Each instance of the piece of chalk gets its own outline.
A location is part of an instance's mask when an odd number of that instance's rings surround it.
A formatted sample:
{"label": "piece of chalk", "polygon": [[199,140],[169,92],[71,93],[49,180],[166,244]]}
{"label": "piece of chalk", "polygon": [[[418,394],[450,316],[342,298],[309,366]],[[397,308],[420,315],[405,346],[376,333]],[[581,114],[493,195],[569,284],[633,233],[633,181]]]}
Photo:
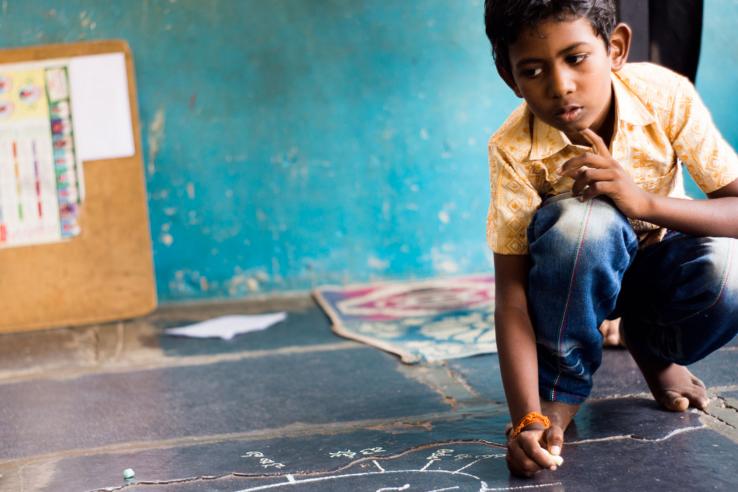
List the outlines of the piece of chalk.
{"label": "piece of chalk", "polygon": [[135,472],[132,468],[128,468],[123,471],[123,478],[127,480],[129,480],[135,477]]}
{"label": "piece of chalk", "polygon": [[548,453],[554,461],[554,462],[556,466],[560,466],[562,465],[564,460],[563,459],[561,456],[557,455],[555,455],[547,451]]}

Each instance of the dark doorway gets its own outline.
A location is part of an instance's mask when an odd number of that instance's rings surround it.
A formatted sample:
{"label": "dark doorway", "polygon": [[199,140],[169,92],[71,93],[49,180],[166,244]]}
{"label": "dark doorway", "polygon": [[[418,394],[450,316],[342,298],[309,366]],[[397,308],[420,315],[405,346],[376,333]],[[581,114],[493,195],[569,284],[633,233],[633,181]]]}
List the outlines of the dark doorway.
{"label": "dark doorway", "polygon": [[694,83],[699,61],[703,14],[703,0],[618,0],[618,12],[620,20],[629,24],[634,31],[634,38],[629,59],[633,61],[651,61],[667,67],[687,77]]}

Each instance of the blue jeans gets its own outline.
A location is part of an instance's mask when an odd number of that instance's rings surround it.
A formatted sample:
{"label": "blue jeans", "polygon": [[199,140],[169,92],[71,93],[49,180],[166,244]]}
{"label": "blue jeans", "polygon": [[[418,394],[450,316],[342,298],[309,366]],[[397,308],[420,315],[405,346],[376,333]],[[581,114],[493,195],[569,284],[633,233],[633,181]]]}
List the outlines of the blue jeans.
{"label": "blue jeans", "polygon": [[666,362],[686,365],[699,360],[731,340],[738,330],[738,240],[726,238],[696,237],[670,230],[663,241],[639,250],[637,237],[627,219],[609,199],[601,198],[580,202],[569,194],[548,199],[536,213],[528,228],[529,250],[531,261],[528,289],[529,310],[536,334],[539,371],[539,391],[542,399],[577,404],[585,400],[591,391],[593,374],[601,363],[603,340],[598,328],[604,320],[622,317],[622,325],[629,348]]}

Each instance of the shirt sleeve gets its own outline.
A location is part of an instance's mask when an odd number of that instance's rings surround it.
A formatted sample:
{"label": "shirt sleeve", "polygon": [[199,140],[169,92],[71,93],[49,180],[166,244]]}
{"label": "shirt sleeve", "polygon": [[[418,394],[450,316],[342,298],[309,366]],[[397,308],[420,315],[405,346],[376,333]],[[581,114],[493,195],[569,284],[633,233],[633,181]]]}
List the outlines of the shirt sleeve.
{"label": "shirt sleeve", "polygon": [[738,178],[738,157],[732,147],[725,141],[712,120],[711,116],[694,87],[687,79],[682,79],[678,87],[673,106],[672,117],[667,131],[673,147],[679,160],[684,163],[692,177],[703,192],[710,193],[727,185]]}
{"label": "shirt sleeve", "polygon": [[487,220],[487,241],[493,252],[500,254],[528,254],[527,229],[534,214],[542,200],[528,179],[521,175],[507,156],[496,146],[490,141],[489,150],[490,180],[490,203]]}

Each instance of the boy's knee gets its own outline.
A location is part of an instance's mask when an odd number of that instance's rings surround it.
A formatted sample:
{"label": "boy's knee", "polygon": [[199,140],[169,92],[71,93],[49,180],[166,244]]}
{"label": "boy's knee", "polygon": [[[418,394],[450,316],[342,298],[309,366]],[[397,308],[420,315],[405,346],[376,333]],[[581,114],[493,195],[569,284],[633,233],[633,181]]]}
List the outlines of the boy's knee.
{"label": "boy's knee", "polygon": [[671,301],[670,308],[659,324],[669,329],[657,331],[661,334],[654,341],[662,358],[684,365],[693,363],[727,343],[738,333],[738,241],[730,238],[700,238],[696,243],[700,249],[698,254],[680,267],[680,275],[686,281],[677,287],[676,295]]}
{"label": "boy's knee", "polygon": [[711,273],[713,282],[721,286],[721,290],[725,296],[734,302],[738,302],[738,240],[731,238],[713,238],[710,256]]}
{"label": "boy's knee", "polygon": [[710,253],[708,257],[709,273],[708,288],[710,297],[714,299],[708,309],[715,311],[713,315],[717,319],[728,325],[724,329],[734,335],[738,330],[738,240],[730,238],[713,238]]}
{"label": "boy's knee", "polygon": [[[711,307],[719,303],[726,309],[738,310],[738,243],[736,239],[720,237],[716,238],[704,238],[704,252],[696,261],[690,262],[683,266],[685,276],[690,279],[693,288],[692,295],[697,295],[703,299],[707,306]],[[690,275],[689,270],[695,268],[695,273]]]}
{"label": "boy's knee", "polygon": [[608,199],[596,198],[582,202],[569,194],[554,198],[539,209],[531,224],[529,235],[532,254],[536,252],[536,243],[543,243],[548,254],[555,253],[566,255],[573,250],[581,248],[598,248],[604,244],[611,245],[624,242],[629,249],[635,249],[637,245],[637,238],[625,216]]}

